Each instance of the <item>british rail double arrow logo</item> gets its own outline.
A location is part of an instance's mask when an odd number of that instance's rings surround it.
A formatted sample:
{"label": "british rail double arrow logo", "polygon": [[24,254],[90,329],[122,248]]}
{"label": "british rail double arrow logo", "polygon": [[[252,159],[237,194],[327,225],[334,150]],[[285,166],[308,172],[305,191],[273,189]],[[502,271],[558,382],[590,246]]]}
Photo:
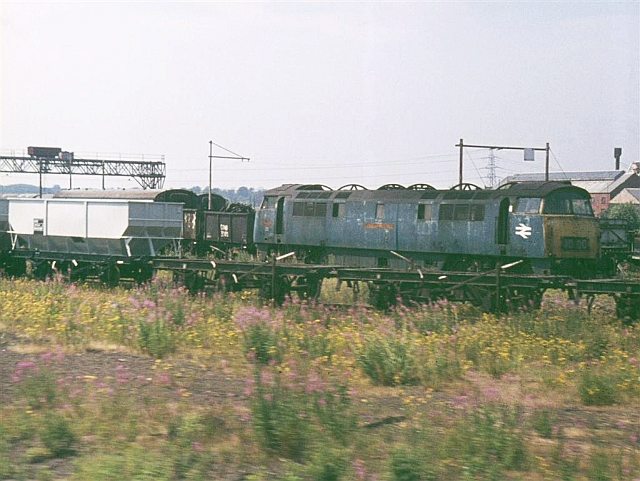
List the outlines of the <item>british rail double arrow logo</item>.
{"label": "british rail double arrow logo", "polygon": [[515,234],[522,237],[523,239],[527,239],[531,236],[532,232],[532,228],[522,223],[520,223],[515,229]]}

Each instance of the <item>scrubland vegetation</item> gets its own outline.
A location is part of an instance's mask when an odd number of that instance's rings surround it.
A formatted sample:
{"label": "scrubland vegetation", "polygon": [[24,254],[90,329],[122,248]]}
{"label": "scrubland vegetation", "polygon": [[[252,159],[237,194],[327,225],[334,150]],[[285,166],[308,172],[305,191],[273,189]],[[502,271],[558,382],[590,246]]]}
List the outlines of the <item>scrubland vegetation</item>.
{"label": "scrubland vegetation", "polygon": [[[0,479],[73,480],[394,480],[637,480],[640,475],[640,325],[626,326],[614,318],[612,305],[600,301],[592,312],[548,295],[541,310],[494,317],[462,305],[440,304],[382,313],[363,308],[340,309],[291,302],[280,308],[264,307],[252,293],[197,297],[158,281],[142,288],[105,290],[94,287],[50,282],[0,280]],[[326,287],[323,296],[335,296]]]}

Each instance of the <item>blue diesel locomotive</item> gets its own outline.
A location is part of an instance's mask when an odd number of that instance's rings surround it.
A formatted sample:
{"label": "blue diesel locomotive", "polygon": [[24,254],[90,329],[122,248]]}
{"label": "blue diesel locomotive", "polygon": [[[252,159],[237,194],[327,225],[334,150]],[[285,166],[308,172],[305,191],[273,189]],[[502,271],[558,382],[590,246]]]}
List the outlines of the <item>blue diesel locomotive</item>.
{"label": "blue diesel locomotive", "polygon": [[599,252],[599,226],[591,208],[589,192],[565,182],[521,182],[509,184],[495,190],[438,190],[432,189],[330,190],[320,185],[287,184],[267,191],[255,218],[254,238],[259,254],[294,251],[308,262],[319,263],[327,262],[358,267],[406,267],[408,261],[418,266],[433,266],[440,269],[462,271],[492,269],[498,262],[523,261],[517,267],[522,273],[563,274],[584,277],[596,275]]}

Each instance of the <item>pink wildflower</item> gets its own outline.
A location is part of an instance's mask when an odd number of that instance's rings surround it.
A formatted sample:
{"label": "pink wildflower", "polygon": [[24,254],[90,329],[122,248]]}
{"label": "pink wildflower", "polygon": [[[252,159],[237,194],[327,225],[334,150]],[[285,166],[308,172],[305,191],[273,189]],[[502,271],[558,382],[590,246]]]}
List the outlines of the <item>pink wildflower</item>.
{"label": "pink wildflower", "polygon": [[353,467],[356,477],[357,480],[361,481],[365,481],[367,478],[367,473],[364,461],[360,459],[356,459],[353,463]]}

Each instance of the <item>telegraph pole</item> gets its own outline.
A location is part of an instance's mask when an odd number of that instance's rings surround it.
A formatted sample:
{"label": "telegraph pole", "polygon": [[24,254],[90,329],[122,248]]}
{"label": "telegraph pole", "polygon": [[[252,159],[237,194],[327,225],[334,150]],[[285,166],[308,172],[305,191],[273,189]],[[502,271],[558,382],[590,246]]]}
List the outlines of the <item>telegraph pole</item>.
{"label": "telegraph pole", "polygon": [[[230,159],[244,161],[250,161],[250,158],[243,157],[210,140],[209,143],[210,147],[209,158],[209,177],[208,200],[208,210],[212,210],[212,167],[214,158],[219,159]],[[232,156],[213,156],[213,145],[223,150],[234,155]]]}

